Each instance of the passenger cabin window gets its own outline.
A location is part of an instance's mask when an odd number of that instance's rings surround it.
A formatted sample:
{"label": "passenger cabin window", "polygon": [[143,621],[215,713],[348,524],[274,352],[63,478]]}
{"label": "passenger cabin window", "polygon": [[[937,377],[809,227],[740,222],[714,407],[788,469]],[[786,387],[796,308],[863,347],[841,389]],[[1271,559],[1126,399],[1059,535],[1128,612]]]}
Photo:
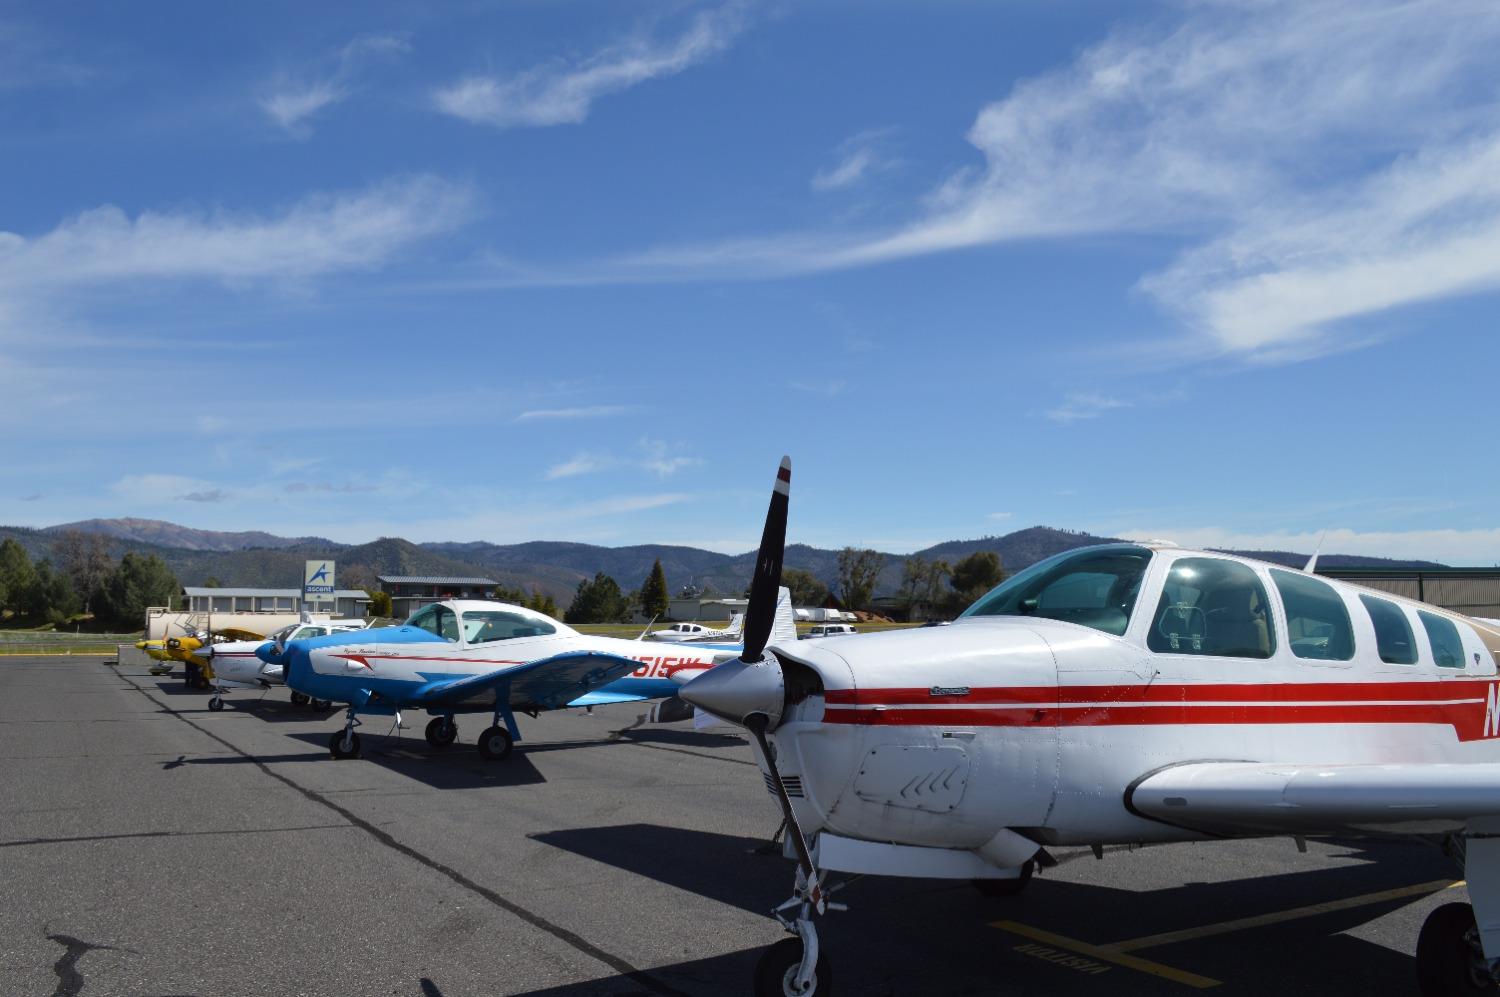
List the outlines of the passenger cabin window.
{"label": "passenger cabin window", "polygon": [[464,612],[463,617],[463,626],[466,642],[474,644],[525,637],[530,637],[556,633],[556,628],[543,619],[510,612],[494,610]]}
{"label": "passenger cabin window", "polygon": [[425,630],[450,642],[456,642],[458,638],[458,628],[456,616],[448,607],[440,605],[432,605],[421,610],[410,618],[405,625]]}
{"label": "passenger cabin window", "polygon": [[1373,623],[1380,658],[1385,663],[1408,665],[1417,663],[1418,656],[1413,634],[1404,612],[1395,604],[1385,600],[1361,594],[1360,600],[1368,612]]}
{"label": "passenger cabin window", "polygon": [[1266,591],[1255,571],[1242,563],[1215,558],[1183,558],[1174,562],[1169,571],[1147,641],[1150,650],[1166,653],[1266,659],[1273,655],[1275,644]]}
{"label": "passenger cabin window", "polygon": [[1306,659],[1348,661],[1354,656],[1354,641],[1351,622],[1345,604],[1333,587],[1308,575],[1281,570],[1272,570],[1272,578],[1281,596],[1286,611],[1289,644],[1294,655]]}
{"label": "passenger cabin window", "polygon": [[962,616],[1035,616],[1075,623],[1115,635],[1124,635],[1152,551],[1135,546],[1113,545],[1066,552],[1033,565],[1002,583],[968,609]]}
{"label": "passenger cabin window", "polygon": [[1418,614],[1430,641],[1435,662],[1438,667],[1453,668],[1464,668],[1464,651],[1461,638],[1454,623],[1443,617],[1419,610]]}

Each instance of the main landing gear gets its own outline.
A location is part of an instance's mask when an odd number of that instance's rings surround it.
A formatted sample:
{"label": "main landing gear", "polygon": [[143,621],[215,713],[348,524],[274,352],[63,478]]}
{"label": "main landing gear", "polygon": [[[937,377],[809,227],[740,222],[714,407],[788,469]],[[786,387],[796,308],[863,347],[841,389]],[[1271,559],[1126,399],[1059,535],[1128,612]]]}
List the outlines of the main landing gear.
{"label": "main landing gear", "polygon": [[1018,895],[1028,886],[1034,875],[1036,864],[1035,860],[1027,860],[1021,867],[1019,876],[1007,879],[975,879],[971,881],[975,889],[986,898],[1002,898]]}
{"label": "main landing gear", "polygon": [[1458,997],[1462,995],[1500,994],[1495,973],[1484,957],[1473,910],[1469,903],[1453,902],[1438,907],[1429,915],[1420,932],[1416,953],[1416,965],[1419,987],[1423,997]]}
{"label": "main landing gear", "polygon": [[296,691],[291,692],[290,699],[293,705],[302,706],[309,704],[310,698],[307,694]]}
{"label": "main landing gear", "polygon": [[430,746],[439,750],[447,748],[453,744],[457,736],[457,726],[452,716],[445,716],[435,717],[426,725],[425,736]]}

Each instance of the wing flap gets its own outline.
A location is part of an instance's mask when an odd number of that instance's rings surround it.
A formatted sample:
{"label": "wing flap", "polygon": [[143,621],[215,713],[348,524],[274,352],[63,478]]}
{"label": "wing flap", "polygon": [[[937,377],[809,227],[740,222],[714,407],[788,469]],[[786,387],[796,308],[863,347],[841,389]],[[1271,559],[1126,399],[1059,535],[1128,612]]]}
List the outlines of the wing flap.
{"label": "wing flap", "polygon": [[1221,762],[1202,762],[1175,766],[1146,776],[1126,792],[1126,807],[1142,816],[1209,833],[1234,835],[1261,833],[1335,834],[1352,832],[1437,833],[1460,829],[1472,819],[1500,816],[1500,763],[1450,764],[1324,765]]}
{"label": "wing flap", "polygon": [[571,652],[464,678],[435,683],[420,690],[414,698],[424,707],[435,707],[493,703],[504,697],[512,708],[527,710],[546,710],[558,708],[640,667],[637,660],[599,652]]}

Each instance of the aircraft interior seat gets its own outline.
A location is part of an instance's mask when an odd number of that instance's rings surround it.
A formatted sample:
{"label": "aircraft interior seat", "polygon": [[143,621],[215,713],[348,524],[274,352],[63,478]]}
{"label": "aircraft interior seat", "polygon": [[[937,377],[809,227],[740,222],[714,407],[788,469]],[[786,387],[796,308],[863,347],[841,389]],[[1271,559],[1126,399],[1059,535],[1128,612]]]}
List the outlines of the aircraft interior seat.
{"label": "aircraft interior seat", "polygon": [[1230,656],[1270,657],[1269,629],[1264,605],[1257,590],[1249,587],[1222,587],[1208,592],[1204,604],[1207,632],[1203,653]]}

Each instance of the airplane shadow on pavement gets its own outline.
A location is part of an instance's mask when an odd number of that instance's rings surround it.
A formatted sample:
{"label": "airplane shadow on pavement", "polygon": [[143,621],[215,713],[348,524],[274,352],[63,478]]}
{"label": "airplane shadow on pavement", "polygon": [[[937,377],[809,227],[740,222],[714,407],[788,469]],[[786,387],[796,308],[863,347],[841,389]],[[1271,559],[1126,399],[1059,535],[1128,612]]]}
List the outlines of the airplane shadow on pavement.
{"label": "airplane shadow on pavement", "polygon": [[[819,919],[819,931],[833,966],[836,992],[868,994],[1101,994],[1181,995],[1192,988],[1121,965],[1097,963],[1098,973],[1088,973],[1039,955],[1033,939],[992,926],[1009,920],[1094,946],[1329,903],[1450,877],[1453,867],[1433,849],[1382,843],[1357,848],[1347,865],[1298,855],[1288,842],[1284,872],[1150,889],[1161,877],[1160,855],[1152,854],[1153,868],[1105,870],[1104,865],[1139,861],[1139,855],[1106,856],[1100,879],[1142,882],[1140,889],[1038,876],[1019,897],[985,898],[965,882],[877,877],[856,878],[833,898],[851,907]],[[1443,893],[1397,898],[1130,951],[1134,956],[1221,981],[1217,993],[1417,994],[1413,957],[1417,930],[1427,907],[1458,897]],[[764,946],[778,937],[767,912],[790,894],[792,862],[747,853],[761,842],[754,839],[654,825],[635,824],[537,833],[531,838],[752,913],[767,914],[768,930],[754,941]],[[651,977],[686,993],[746,992],[757,949],[650,969]],[[530,993],[531,997],[570,993],[648,993],[639,981],[623,976]],[[1348,933],[1418,901],[1424,906],[1381,932],[1382,943]],[[1057,949],[1063,959],[1077,953]]]}

